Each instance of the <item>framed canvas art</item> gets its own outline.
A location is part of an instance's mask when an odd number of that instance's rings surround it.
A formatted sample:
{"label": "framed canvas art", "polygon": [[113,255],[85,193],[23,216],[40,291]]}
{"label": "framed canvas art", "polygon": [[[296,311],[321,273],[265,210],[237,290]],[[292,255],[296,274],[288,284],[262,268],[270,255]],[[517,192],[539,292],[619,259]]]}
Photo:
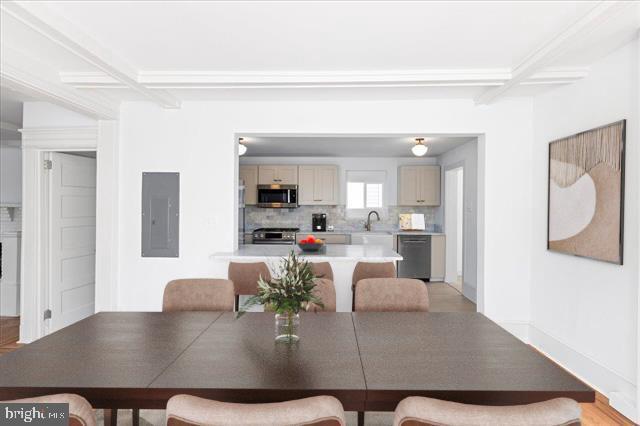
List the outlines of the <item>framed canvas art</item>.
{"label": "framed canvas art", "polygon": [[547,246],[548,250],[619,264],[623,263],[624,164],[626,120],[622,120],[617,122],[554,141],[549,144],[548,185],[548,231]]}

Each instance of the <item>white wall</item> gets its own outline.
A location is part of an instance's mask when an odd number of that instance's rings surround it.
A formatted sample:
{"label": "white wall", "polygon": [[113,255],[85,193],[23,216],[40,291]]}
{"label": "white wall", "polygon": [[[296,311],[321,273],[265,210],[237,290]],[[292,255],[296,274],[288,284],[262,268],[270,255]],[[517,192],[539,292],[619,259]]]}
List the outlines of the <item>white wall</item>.
{"label": "white wall", "polygon": [[[640,72],[638,65],[638,41],[636,40],[592,66],[588,77],[574,84],[563,87],[535,98],[534,107],[535,144],[533,154],[533,183],[531,315],[532,319],[531,336],[532,343],[559,361],[610,397],[612,405],[630,417],[635,417],[634,409],[625,401],[635,402],[638,357],[637,344],[638,286],[639,282],[638,263],[639,148],[638,83]],[[627,118],[624,226],[624,265],[620,266],[546,251],[547,207],[547,167],[548,143],[555,139],[619,120]]]}
{"label": "white wall", "polygon": [[73,127],[96,126],[96,120],[92,118],[64,108],[48,102],[35,101],[33,102],[25,102],[23,108],[23,128],[56,128]]}
{"label": "white wall", "polygon": [[297,164],[338,165],[339,172],[340,204],[346,204],[346,172],[355,170],[366,171],[386,171],[386,181],[384,185],[383,194],[386,206],[397,206],[398,171],[398,167],[402,165],[432,164],[436,164],[436,157],[410,158],[351,157],[256,157],[244,156],[240,158],[240,164]]}
{"label": "white wall", "polygon": [[[482,134],[479,152],[482,168],[467,176],[479,182],[477,191],[485,191],[485,204],[477,213],[485,238],[479,240],[485,255],[485,266],[477,286],[486,281],[486,302],[479,299],[479,305],[491,318],[506,324],[519,324],[529,320],[530,196],[529,191],[531,175],[529,167],[530,149],[532,142],[532,104],[530,99],[506,100],[489,107],[478,107],[470,100],[438,100],[425,101],[335,102],[270,101],[258,102],[185,102],[179,110],[165,110],[148,103],[122,103],[120,119],[120,225],[118,310],[160,310],[163,286],[172,278],[190,276],[226,276],[226,271],[213,269],[209,254],[234,248],[237,171],[235,134],[247,133],[428,133]],[[181,173],[181,194],[180,257],[173,259],[140,258],[140,201],[141,175],[142,171],[176,171]]]}
{"label": "white wall", "polygon": [[[476,301],[479,289],[477,278],[479,273],[478,262],[478,252],[483,250],[478,247],[479,235],[478,211],[482,208],[478,204],[480,199],[479,194],[478,175],[480,171],[478,143],[474,141],[465,144],[440,156],[438,162],[442,168],[442,193],[445,193],[445,176],[446,170],[462,166],[464,170],[462,174],[463,184],[463,237],[464,241],[463,248],[463,293],[467,298]],[[506,188],[504,182],[502,191],[496,195],[503,202],[514,196],[529,205],[528,198],[530,179],[520,176],[531,168],[530,160],[524,155],[530,151],[530,147],[523,144],[519,147],[522,151],[519,155],[524,170],[512,170],[513,175],[504,179],[514,179],[514,186]],[[510,217],[514,214],[524,214],[514,206],[503,206],[504,210],[494,212],[498,228],[491,232],[514,232],[518,234],[528,234],[529,225],[517,224],[520,218]],[[528,280],[528,259],[520,259],[524,268],[512,270],[511,279],[515,281]],[[513,240],[508,242],[512,248],[518,251],[522,244],[529,242],[528,236],[521,235],[517,238],[525,238],[521,241]],[[508,156],[496,152],[494,153],[501,163],[494,167],[504,167],[506,163],[512,161]],[[439,210],[438,216],[443,217],[448,206],[446,204]],[[502,253],[509,247],[496,248],[497,252]],[[504,220],[504,226],[500,226],[499,221]],[[457,179],[451,184],[457,186]],[[486,190],[491,189],[487,183]],[[488,252],[484,255],[493,255]],[[446,221],[444,225],[446,230]]]}
{"label": "white wall", "polygon": [[20,204],[22,197],[22,181],[21,176],[22,170],[21,147],[2,144],[0,147],[0,205],[13,204]]}

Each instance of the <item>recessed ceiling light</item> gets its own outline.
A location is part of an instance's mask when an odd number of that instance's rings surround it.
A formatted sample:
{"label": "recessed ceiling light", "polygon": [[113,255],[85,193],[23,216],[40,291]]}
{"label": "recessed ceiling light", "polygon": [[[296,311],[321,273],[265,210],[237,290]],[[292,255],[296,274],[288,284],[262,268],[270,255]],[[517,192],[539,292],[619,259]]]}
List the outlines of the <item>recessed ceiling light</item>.
{"label": "recessed ceiling light", "polygon": [[243,142],[244,140],[243,138],[239,138],[238,155],[240,156],[244,155],[247,151],[247,147],[245,146]]}
{"label": "recessed ceiling light", "polygon": [[424,138],[415,138],[416,143],[412,148],[412,153],[416,156],[423,156],[427,153],[428,149],[428,147],[423,144]]}

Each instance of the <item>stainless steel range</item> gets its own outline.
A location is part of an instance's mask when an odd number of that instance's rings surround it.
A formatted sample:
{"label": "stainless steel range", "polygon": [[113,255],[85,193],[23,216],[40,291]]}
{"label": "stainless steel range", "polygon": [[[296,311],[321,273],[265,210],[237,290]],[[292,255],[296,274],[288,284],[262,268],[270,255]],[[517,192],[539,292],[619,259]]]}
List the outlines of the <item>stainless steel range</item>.
{"label": "stainless steel range", "polygon": [[296,232],[299,232],[299,228],[260,228],[253,231],[253,244],[294,244]]}

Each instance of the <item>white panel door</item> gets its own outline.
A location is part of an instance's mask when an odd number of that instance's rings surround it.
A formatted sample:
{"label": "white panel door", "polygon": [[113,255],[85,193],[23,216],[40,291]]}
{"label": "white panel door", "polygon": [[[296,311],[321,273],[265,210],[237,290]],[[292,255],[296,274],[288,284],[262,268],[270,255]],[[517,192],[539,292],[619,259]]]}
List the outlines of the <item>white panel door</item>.
{"label": "white panel door", "polygon": [[49,172],[50,257],[49,304],[51,311],[51,321],[48,332],[52,332],[78,321],[94,313],[95,296],[96,174],[96,159],[61,153],[51,153],[52,168]]}

